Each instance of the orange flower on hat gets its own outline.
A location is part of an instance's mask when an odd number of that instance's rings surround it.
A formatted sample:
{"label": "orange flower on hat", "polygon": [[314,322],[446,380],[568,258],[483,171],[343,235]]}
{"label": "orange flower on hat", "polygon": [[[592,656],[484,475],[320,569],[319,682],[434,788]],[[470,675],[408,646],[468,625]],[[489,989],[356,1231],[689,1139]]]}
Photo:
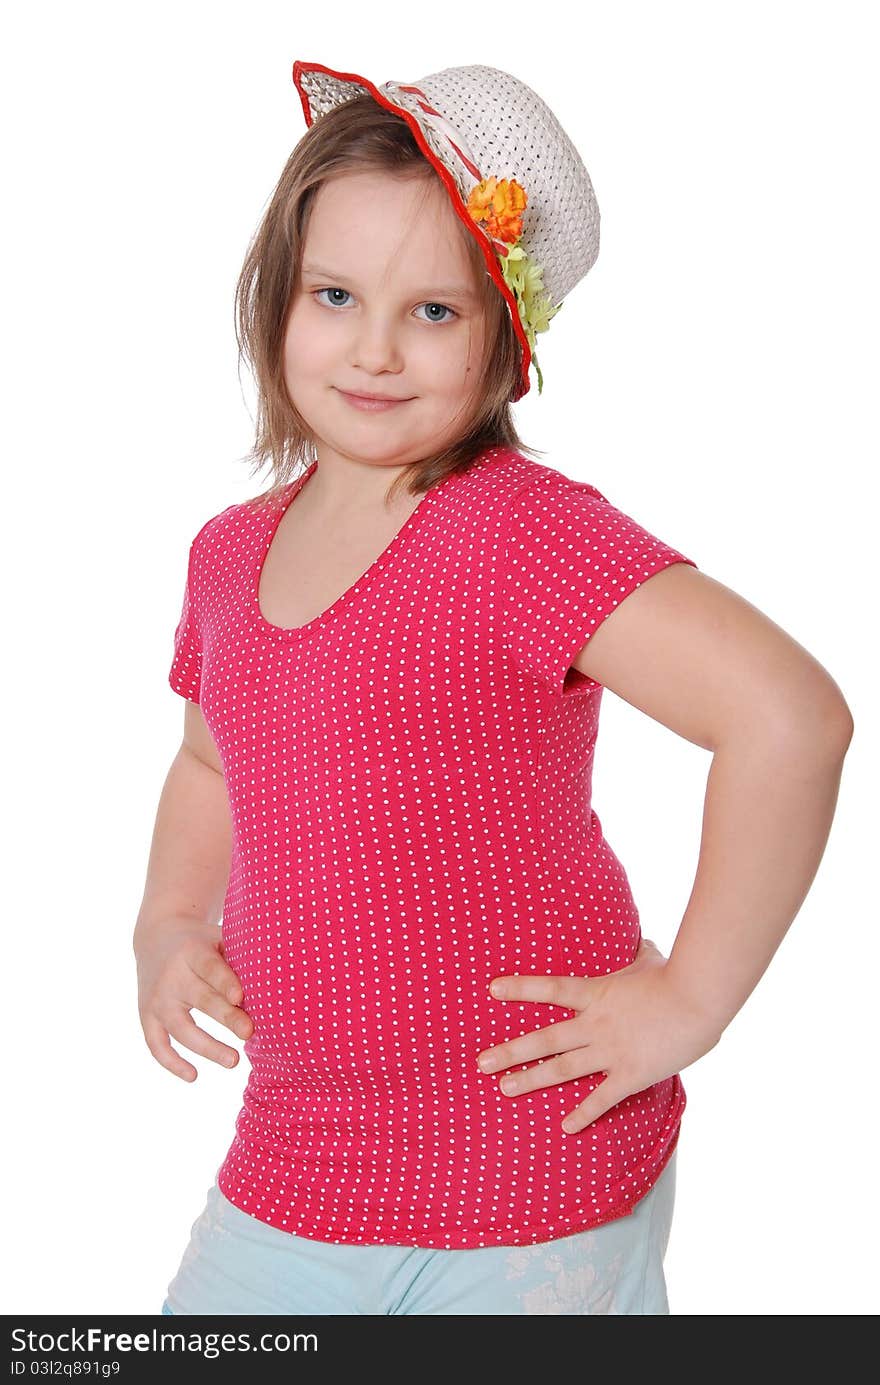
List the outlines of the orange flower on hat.
{"label": "orange flower on hat", "polygon": [[499,267],[504,280],[515,301],[522,327],[528,341],[533,364],[537,373],[539,394],[543,387],[543,378],[536,354],[536,335],[547,330],[551,319],[559,310],[561,303],[554,306],[545,295],[542,277],[542,267],[531,260],[518,242],[522,235],[522,218],[528,199],[523,187],[514,179],[499,179],[493,176],[482,180],[471,191],[466,208],[473,219],[491,240],[498,254]]}
{"label": "orange flower on hat", "polygon": [[483,180],[472,189],[468,200],[467,209],[474,220],[481,224],[488,236],[508,244],[514,243],[522,234],[522,214],[527,204],[527,195],[521,185],[514,179],[501,179],[493,176]]}

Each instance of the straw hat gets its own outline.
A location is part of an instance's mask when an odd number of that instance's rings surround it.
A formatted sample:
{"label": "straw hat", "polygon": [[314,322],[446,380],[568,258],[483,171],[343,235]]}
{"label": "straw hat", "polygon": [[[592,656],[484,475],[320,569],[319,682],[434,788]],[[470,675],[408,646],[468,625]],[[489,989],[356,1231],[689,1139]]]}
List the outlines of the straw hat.
{"label": "straw hat", "polygon": [[570,290],[586,275],[598,257],[600,216],[591,180],[578,152],[547,105],[528,85],[502,70],[478,65],[450,68],[408,84],[388,81],[378,88],[365,77],[298,60],[293,63],[293,81],[299,93],[307,126],[340,104],[367,92],[382,106],[403,118],[447,189],[454,211],[480,244],[488,270],[507,303],[522,352],[521,382],[514,401],[529,391],[529,365],[535,363],[540,394],[543,380],[535,355],[535,334],[545,330]]}

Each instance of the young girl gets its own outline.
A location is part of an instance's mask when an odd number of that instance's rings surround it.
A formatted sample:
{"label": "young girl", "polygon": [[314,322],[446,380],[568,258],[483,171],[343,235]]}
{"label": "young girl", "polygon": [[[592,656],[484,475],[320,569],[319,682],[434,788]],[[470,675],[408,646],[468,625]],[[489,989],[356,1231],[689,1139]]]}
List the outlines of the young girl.
{"label": "young girl", "polygon": [[[237,297],[239,331],[260,387],[256,457],[272,459],[273,487],[208,519],[193,539],[169,682],[186,700],[184,738],[163,790],[135,941],[143,1034],[156,1061],[188,1082],[198,1075],[169,1042],[233,1067],[238,1053],[194,1024],[195,1008],[241,1037],[251,1068],[234,1134],[162,1307],[169,1314],[668,1314],[663,1264],[674,1200],[675,1155],[686,1098],[679,1071],[709,1052],[756,985],[809,888],[827,838],[852,720],[839,688],[808,653],[767,618],[586,484],[528,457],[509,409],[528,389],[536,338],[598,256],[599,214],[587,169],[549,108],[516,77],[481,65],[447,70],[406,86],[297,62],[292,70],[309,128],[290,157],[243,267]],[[603,686],[712,754],[698,877],[668,961],[643,937],[627,877],[589,800]]]}

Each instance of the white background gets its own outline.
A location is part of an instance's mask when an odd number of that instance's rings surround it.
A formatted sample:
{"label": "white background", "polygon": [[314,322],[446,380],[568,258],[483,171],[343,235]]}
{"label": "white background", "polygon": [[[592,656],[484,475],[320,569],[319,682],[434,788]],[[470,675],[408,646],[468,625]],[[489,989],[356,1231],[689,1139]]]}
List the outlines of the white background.
{"label": "white background", "polygon": [[[290,73],[295,57],[383,80],[414,81],[448,66],[480,63],[508,69],[544,96],[578,147],[594,181],[602,216],[600,259],[538,343],[545,383],[515,407],[522,437],[551,465],[585,481],[771,616],[819,659],[838,681],[856,720],[832,833],[814,884],[768,972],[717,1048],[689,1069],[667,1277],[673,1315],[876,1313],[877,1088],[876,727],[878,247],[876,49],[872,5],[784,3],[446,4],[416,26],[411,4],[353,5],[158,3],[18,6],[4,42],[4,350],[5,774],[4,1312],[157,1313],[232,1134],[248,1063],[228,1072],[194,1054],[200,1077],[187,1085],[152,1060],[139,1027],[132,939],[159,790],[182,733],[184,704],[166,684],[190,540],[207,518],[268,484],[248,473],[254,394],[234,343],[233,290],[245,251],[289,153],[306,128]],[[709,755],[605,692],[593,803],[632,883],[645,934],[668,953],[694,881]]]}

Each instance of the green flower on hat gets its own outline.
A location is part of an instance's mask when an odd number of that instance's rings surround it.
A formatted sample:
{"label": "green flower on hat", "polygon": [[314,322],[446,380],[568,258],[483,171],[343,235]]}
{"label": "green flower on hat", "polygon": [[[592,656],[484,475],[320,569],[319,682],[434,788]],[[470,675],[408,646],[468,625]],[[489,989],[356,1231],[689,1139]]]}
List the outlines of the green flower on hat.
{"label": "green flower on hat", "polygon": [[489,178],[484,179],[471,190],[468,202],[468,211],[494,243],[503,277],[515,300],[537,374],[539,395],[543,385],[542,375],[535,353],[535,334],[546,331],[562,304],[553,306],[545,294],[542,278],[543,268],[531,260],[521,246],[522,215],[528,200],[525,190],[515,179]]}
{"label": "green flower on hat", "polygon": [[506,256],[500,257],[500,266],[504,279],[516,299],[520,317],[530,348],[537,375],[539,394],[542,390],[542,375],[535,352],[535,334],[547,331],[550,322],[563,304],[553,306],[545,294],[542,280],[543,268],[530,259],[520,245],[516,244],[508,248]]}

